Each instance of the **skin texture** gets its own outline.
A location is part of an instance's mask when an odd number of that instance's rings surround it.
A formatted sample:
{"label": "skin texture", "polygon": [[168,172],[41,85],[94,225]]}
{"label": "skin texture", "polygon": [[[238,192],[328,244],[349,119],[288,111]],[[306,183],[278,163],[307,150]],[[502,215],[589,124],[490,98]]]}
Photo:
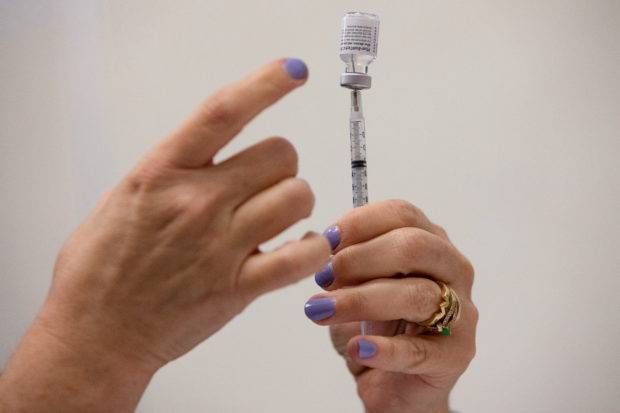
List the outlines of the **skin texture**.
{"label": "skin texture", "polygon": [[[281,138],[269,138],[216,165],[213,156],[262,110],[305,82],[306,70],[294,61],[295,75],[288,74],[281,59],[210,96],[180,128],[145,155],[141,162],[102,200],[65,243],[57,259],[50,293],[35,320],[0,377],[0,412],[94,413],[105,412],[133,412],[150,380],[160,367],[183,355],[216,332],[259,295],[294,282],[324,267],[332,251],[328,239],[312,232],[271,252],[261,252],[258,246],[310,214],[315,200],[308,185],[297,177],[297,156],[291,144]],[[335,280],[320,297],[333,297],[337,306],[334,315],[317,323],[330,326],[334,346],[346,360],[368,413],[420,413],[447,412],[450,390],[473,356],[477,312],[470,299],[474,272],[468,261],[455,249],[441,228],[429,222],[422,212],[405,201],[387,201],[356,208],[336,222],[342,237],[332,259]],[[449,338],[424,334],[416,323],[426,320],[438,309],[440,289],[433,280],[442,280],[458,292],[464,311]],[[405,333],[394,337],[366,336],[376,347],[376,355],[363,359],[358,356],[359,320],[386,320],[385,331],[393,330],[399,319],[407,320]]]}
{"label": "skin texture", "polygon": [[[329,292],[316,295],[312,298],[334,298],[336,311],[332,316],[316,322],[321,325],[329,325],[332,341],[336,350],[345,360],[356,381],[359,394],[368,413],[415,413],[448,412],[448,398],[450,391],[475,355],[475,329],[479,314],[471,299],[474,270],[469,261],[455,248],[442,228],[434,224],[416,207],[404,201],[391,200],[367,205],[348,212],[334,224],[340,229],[342,239],[332,258],[334,282],[326,288]],[[435,281],[441,281],[456,291],[462,306],[460,319],[452,326],[450,337],[429,332],[418,324],[428,320],[438,309],[441,302],[441,289]],[[360,336],[360,324],[361,320],[379,320],[382,335]],[[365,358],[359,357],[359,339],[371,341],[376,347],[375,355]]]}
{"label": "skin texture", "polygon": [[292,283],[318,270],[329,259],[330,247],[325,237],[311,233],[272,252],[260,252],[258,246],[310,214],[315,200],[307,183],[297,177],[297,155],[290,142],[278,137],[265,140],[216,165],[212,157],[258,113],[306,81],[288,75],[282,59],[265,66],[252,75],[214,94],[174,133],[158,145],[109,193],[64,244],[56,262],[52,287],[40,313],[0,377],[0,412],[133,412],[153,373],[211,336],[261,294]]}

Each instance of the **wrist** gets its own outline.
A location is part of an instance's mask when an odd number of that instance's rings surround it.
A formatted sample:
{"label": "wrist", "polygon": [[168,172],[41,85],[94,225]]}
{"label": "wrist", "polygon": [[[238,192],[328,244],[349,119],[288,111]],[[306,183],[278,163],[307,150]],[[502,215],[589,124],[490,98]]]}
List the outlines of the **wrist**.
{"label": "wrist", "polygon": [[0,399],[8,411],[43,411],[72,413],[87,411],[92,413],[113,411],[118,412],[133,412],[142,394],[156,370],[137,365],[119,355],[86,341],[68,340],[59,335],[39,317],[32,325],[6,366],[0,378]]}
{"label": "wrist", "polygon": [[437,409],[432,411],[432,413],[452,413],[452,412],[449,407],[449,403],[447,398],[444,402],[443,400],[442,402],[437,408]]}
{"label": "wrist", "polygon": [[370,413],[388,411],[392,412],[413,413],[458,413],[453,411],[449,407],[449,401],[447,397],[443,399],[438,403],[434,402],[431,404],[427,404],[423,406],[419,406],[415,407],[402,405],[388,410],[382,408],[379,410],[365,408],[364,413]]}

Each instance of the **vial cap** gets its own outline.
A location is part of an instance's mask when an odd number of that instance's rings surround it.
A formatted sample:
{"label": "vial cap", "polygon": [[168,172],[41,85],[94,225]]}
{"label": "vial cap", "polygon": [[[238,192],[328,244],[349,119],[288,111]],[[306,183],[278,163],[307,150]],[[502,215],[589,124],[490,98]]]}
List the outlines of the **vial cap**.
{"label": "vial cap", "polygon": [[347,72],[341,74],[340,81],[340,85],[347,88],[360,90],[363,89],[369,89],[372,83],[372,79],[370,75],[359,73],[353,73]]}

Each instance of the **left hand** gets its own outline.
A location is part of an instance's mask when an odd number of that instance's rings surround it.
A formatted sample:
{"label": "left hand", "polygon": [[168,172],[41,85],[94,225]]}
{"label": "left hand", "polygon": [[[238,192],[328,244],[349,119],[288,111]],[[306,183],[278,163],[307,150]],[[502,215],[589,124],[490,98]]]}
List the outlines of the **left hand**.
{"label": "left hand", "polygon": [[[474,273],[472,265],[453,245],[442,228],[430,222],[419,209],[404,201],[393,200],[371,204],[352,210],[339,219],[327,232],[332,232],[332,247],[336,244],[330,270],[317,275],[317,281],[329,292],[316,295],[306,304],[306,314],[319,325],[329,325],[334,348],[345,358],[349,369],[356,379],[359,394],[368,413],[417,413],[448,412],[448,396],[460,375],[464,372],[475,353],[475,329],[479,313],[470,299]],[[441,300],[441,289],[436,281],[443,282],[457,293],[461,303],[461,316],[451,327],[451,335],[447,336],[429,332],[418,324],[427,320],[438,311]],[[405,320],[404,333],[393,336],[360,336],[360,320]]]}
{"label": "left hand", "polygon": [[310,214],[315,200],[308,184],[297,177],[297,155],[292,145],[282,137],[264,140],[217,164],[213,157],[257,114],[306,81],[308,68],[297,59],[281,59],[268,64],[246,78],[215,93],[176,132],[156,146],[101,202],[65,243],[57,259],[51,290],[38,316],[0,376],[0,412],[116,412],[133,412],[152,375],[163,365],[183,355],[216,332],[258,296],[301,279],[327,262],[331,250],[326,239],[312,234],[272,251],[261,252],[259,246]]}

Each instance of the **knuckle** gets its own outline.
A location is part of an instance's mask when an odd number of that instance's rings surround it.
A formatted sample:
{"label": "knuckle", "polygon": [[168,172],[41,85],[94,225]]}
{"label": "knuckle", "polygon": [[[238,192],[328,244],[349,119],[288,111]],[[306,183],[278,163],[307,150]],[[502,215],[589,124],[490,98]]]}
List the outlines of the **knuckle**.
{"label": "knuckle", "polygon": [[470,305],[470,310],[474,329],[477,324],[479,319],[479,311],[477,307],[472,303]]}
{"label": "knuckle", "polygon": [[469,285],[473,284],[475,275],[475,270],[470,260],[462,254],[458,253],[459,259],[459,263],[462,268],[463,268],[463,275],[465,280]]}
{"label": "knuckle", "polygon": [[425,344],[425,342],[421,340],[416,340],[414,341],[410,341],[406,347],[405,345],[405,356],[407,359],[405,363],[406,371],[410,373],[414,373],[418,371],[421,364],[425,361],[429,359],[430,355],[429,346]]}
{"label": "knuckle", "polygon": [[478,320],[480,317],[480,313],[477,308],[475,304],[470,301],[470,302],[464,305],[463,306],[463,310],[467,311],[466,312],[468,323],[471,323],[472,329],[472,331],[475,331]]}
{"label": "knuckle", "polygon": [[201,216],[206,218],[205,214],[210,215],[220,208],[221,198],[216,187],[212,187],[207,191],[196,191],[196,182],[183,175],[175,173],[153,164],[140,166],[126,178],[125,184],[133,206],[138,208],[143,216],[150,218],[163,220],[169,222],[182,215],[193,216]]}
{"label": "knuckle", "polygon": [[393,212],[401,221],[405,226],[415,226],[419,222],[419,218],[421,211],[416,207],[412,204],[404,200],[396,199],[388,201],[388,202]]}
{"label": "knuckle", "polygon": [[436,233],[440,236],[445,239],[449,239],[447,232],[444,227],[441,226],[433,223],[432,225]]}
{"label": "knuckle", "polygon": [[200,188],[199,192],[203,199],[207,210],[217,210],[221,209],[223,205],[228,205],[233,194],[229,185],[220,185],[217,181],[213,180],[213,181],[200,182]]}
{"label": "knuckle", "polygon": [[381,349],[383,350],[388,360],[399,360],[402,356],[399,349],[398,343],[394,340],[390,340],[386,342],[385,349]]}
{"label": "knuckle", "polygon": [[205,126],[213,126],[225,128],[234,127],[236,126],[236,115],[233,109],[232,101],[231,100],[226,93],[216,93],[204,102],[201,107]]}
{"label": "knuckle", "polygon": [[471,362],[474,358],[476,353],[476,346],[474,341],[470,345],[463,347],[459,355],[459,359],[454,361],[454,365],[459,372],[465,371]]}
{"label": "knuckle", "polygon": [[275,77],[271,76],[262,76],[260,80],[261,83],[266,92],[265,93],[269,95],[277,95],[281,93],[285,90],[285,85]]}
{"label": "knuckle", "polygon": [[286,139],[281,137],[275,137],[268,139],[268,143],[270,156],[278,162],[286,171],[290,171],[292,174],[296,174],[298,165],[298,155],[296,150],[292,143]]}
{"label": "knuckle", "polygon": [[454,360],[453,364],[455,367],[455,371],[461,372],[465,370],[474,358],[476,354],[477,347],[476,349],[475,331],[479,315],[478,310],[474,304],[470,302],[464,304],[465,317],[459,323],[463,322],[467,325],[463,325],[462,333],[466,336],[463,345],[460,346],[460,351],[454,354]]}
{"label": "knuckle", "polygon": [[419,291],[420,289],[418,284],[414,283],[408,283],[405,289],[404,290],[406,297],[407,303],[409,303],[409,305],[417,305],[418,303]]}
{"label": "knuckle", "polygon": [[401,260],[402,273],[406,273],[409,267],[408,263],[411,261],[416,260],[420,257],[424,242],[421,236],[421,230],[414,228],[402,228],[398,231],[398,235],[395,240],[395,248]]}
{"label": "knuckle", "polygon": [[354,271],[354,267],[355,259],[354,252],[352,248],[345,248],[337,253],[332,259],[332,263],[334,274],[337,274],[333,285],[337,284],[346,284],[350,274]]}
{"label": "knuckle", "polygon": [[300,273],[303,269],[301,260],[297,259],[293,254],[283,254],[280,258],[278,267],[283,274],[286,274],[294,277],[296,275]]}
{"label": "knuckle", "polygon": [[201,216],[208,210],[212,209],[213,201],[206,196],[191,190],[188,190],[178,196],[178,208],[183,211],[194,216]]}
{"label": "knuckle", "polygon": [[314,195],[309,184],[305,180],[298,178],[291,178],[288,184],[289,186],[285,194],[287,205],[300,213],[305,217],[309,215],[312,210],[315,200]]}
{"label": "knuckle", "polygon": [[468,350],[466,353],[466,363],[465,367],[467,367],[475,357],[476,355],[477,349],[475,341],[475,339],[469,347],[468,346]]}
{"label": "knuckle", "polygon": [[160,204],[161,211],[165,213],[166,216],[175,217],[185,216],[188,217],[194,217],[203,215],[208,202],[202,196],[187,188],[175,188],[174,192],[170,190]]}
{"label": "knuckle", "polygon": [[472,346],[471,350],[468,350],[465,357],[462,362],[460,371],[461,373],[465,371],[469,366],[473,360],[475,356],[475,346]]}
{"label": "knuckle", "polygon": [[477,348],[476,349],[476,345],[475,341],[471,343],[471,345],[466,348],[464,356],[464,367],[464,371],[467,367],[475,357]]}
{"label": "knuckle", "polygon": [[153,160],[145,159],[125,178],[125,186],[130,193],[134,194],[142,192],[147,192],[155,190],[164,185],[168,178],[168,170]]}
{"label": "knuckle", "polygon": [[349,302],[350,311],[354,314],[358,315],[363,316],[368,312],[367,310],[369,306],[369,300],[367,296],[362,293],[358,291],[353,291],[349,298],[348,302]]}
{"label": "knuckle", "polygon": [[409,283],[406,289],[406,294],[409,305],[413,307],[413,314],[417,319],[408,321],[415,322],[421,322],[429,318],[429,317],[437,308],[440,302],[440,291],[438,285],[433,281],[421,279],[412,279],[412,282]]}

